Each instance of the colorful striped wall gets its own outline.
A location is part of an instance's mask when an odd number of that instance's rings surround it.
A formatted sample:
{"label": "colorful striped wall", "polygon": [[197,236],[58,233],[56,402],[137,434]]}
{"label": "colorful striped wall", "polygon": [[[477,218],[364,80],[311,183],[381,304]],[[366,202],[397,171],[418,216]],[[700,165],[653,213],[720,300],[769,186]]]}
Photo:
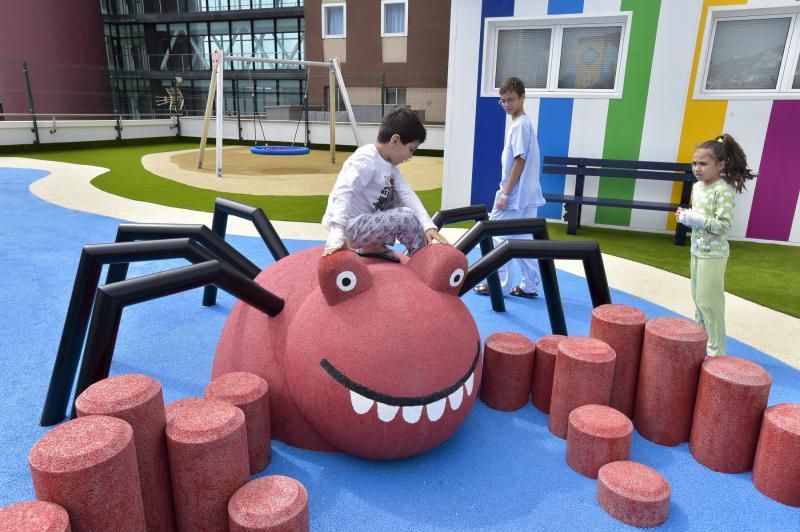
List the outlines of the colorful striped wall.
{"label": "colorful striped wall", "polygon": [[[570,13],[601,14],[632,13],[623,95],[620,99],[586,98],[526,98],[525,108],[535,124],[542,154],[666,161],[690,161],[695,144],[726,131],[737,138],[760,175],[738,199],[732,237],[800,243],[800,100],[694,100],[693,93],[709,7],[736,4],[751,6],[774,5],[774,0],[481,0],[452,0],[448,101],[445,138],[444,208],[480,203],[490,204],[499,180],[499,159],[507,120],[495,97],[480,97],[484,18],[491,17],[541,17]],[[677,200],[678,189],[670,183],[612,178],[586,179],[585,195],[656,201]],[[585,206],[581,223],[628,227],[639,230],[668,231],[674,229],[674,217],[669,213]],[[547,175],[542,182],[545,193],[572,193],[574,177]],[[561,218],[560,204],[549,204],[539,212],[549,218]]]}

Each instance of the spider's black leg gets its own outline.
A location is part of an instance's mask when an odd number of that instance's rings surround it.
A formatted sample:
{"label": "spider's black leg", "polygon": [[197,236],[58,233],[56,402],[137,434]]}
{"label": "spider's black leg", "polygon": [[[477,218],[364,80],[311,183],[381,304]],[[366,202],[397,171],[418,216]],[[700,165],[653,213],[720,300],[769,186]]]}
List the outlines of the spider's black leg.
{"label": "spider's black leg", "polygon": [[[489,273],[514,258],[521,258],[582,260],[593,307],[612,302],[598,242],[591,241],[568,242],[558,241],[535,241],[511,239],[502,243],[493,251],[475,262],[470,268],[461,290],[462,295],[475,285]],[[556,298],[546,292],[547,305],[553,334],[567,334],[567,330],[560,298],[556,292]]]}
{"label": "spider's black leg", "polygon": [[[431,218],[440,230],[443,225],[465,221],[476,221],[479,225],[488,221],[489,217],[486,205],[480,204],[464,207],[444,210],[436,212]],[[489,290],[490,302],[493,310],[497,312],[505,312],[505,307],[501,285],[498,274],[494,271],[487,276],[486,281]],[[479,238],[475,242],[480,244],[481,250],[483,257],[494,249],[494,244],[492,239],[488,238]],[[474,244],[467,249],[458,248],[466,254],[476,245]]]}
{"label": "spider's black leg", "polygon": [[[223,261],[244,275],[252,279],[260,273],[261,269],[206,226],[197,224],[148,224],[124,223],[119,225],[116,238],[116,242],[129,242],[143,240],[155,240],[167,238],[191,238],[211,252],[214,257]],[[128,262],[121,262],[110,265],[105,285],[124,280],[127,274]],[[213,301],[205,306],[214,305]]]}
{"label": "spider's black leg", "polygon": [[[254,207],[224,198],[216,198],[212,224],[212,231],[224,240],[226,233],[228,216],[232,215],[251,221],[255,227],[275,261],[285,258],[289,253],[279,235],[266,215],[261,208]],[[214,305],[216,300],[217,287],[210,285],[204,288],[203,305],[208,306]]]}
{"label": "spider's black leg", "polygon": [[73,414],[74,418],[74,400],[89,386],[108,376],[118,333],[122,312],[127,306],[171,295],[213,283],[248,304],[270,316],[275,316],[283,310],[284,300],[265,289],[219,260],[211,260],[200,263],[130,279],[99,287],[96,293],[92,318],[73,400]]}
{"label": "spider's black leg", "polygon": [[124,263],[127,267],[128,262],[137,261],[183,258],[193,263],[202,262],[215,258],[209,251],[187,238],[152,241],[88,245],[84,247],[81,253],[63,330],[41,418],[41,426],[53,425],[63,420],[70,391],[72,387],[92,308],[92,300],[98,285],[103,265]]}
{"label": "spider's black leg", "polygon": [[[530,233],[534,240],[550,240],[545,218],[529,218],[527,219],[517,219],[488,221],[480,221],[459,239],[454,246],[466,254],[480,242],[483,256],[486,256],[493,248],[491,236],[496,236]],[[548,305],[548,310],[550,314],[551,324],[559,324],[564,322],[563,311],[554,262],[547,259],[539,259],[539,266],[542,284]],[[502,301],[502,297],[498,280],[497,297]],[[504,311],[505,307],[498,309],[493,303],[493,311]],[[484,246],[487,242],[490,246]],[[561,327],[553,325],[557,328]]]}

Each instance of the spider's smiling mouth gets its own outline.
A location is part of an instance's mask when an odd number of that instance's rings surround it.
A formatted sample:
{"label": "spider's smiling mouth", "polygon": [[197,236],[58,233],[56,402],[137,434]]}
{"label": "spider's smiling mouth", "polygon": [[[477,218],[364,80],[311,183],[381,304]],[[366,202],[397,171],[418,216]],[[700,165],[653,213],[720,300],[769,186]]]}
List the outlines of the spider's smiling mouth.
{"label": "spider's smiling mouth", "polygon": [[398,411],[402,409],[402,418],[408,423],[413,424],[419,422],[424,408],[430,421],[436,421],[443,416],[447,402],[455,412],[461,406],[465,392],[467,396],[472,394],[474,382],[474,373],[480,357],[480,344],[478,340],[476,354],[466,374],[451,386],[429,395],[414,397],[400,397],[387,395],[368,388],[352,380],[337,369],[326,359],[321,360],[321,365],[330,376],[349,390],[353,410],[358,414],[365,414],[372,409],[373,404],[377,404],[377,417],[384,422],[388,422],[394,419]]}

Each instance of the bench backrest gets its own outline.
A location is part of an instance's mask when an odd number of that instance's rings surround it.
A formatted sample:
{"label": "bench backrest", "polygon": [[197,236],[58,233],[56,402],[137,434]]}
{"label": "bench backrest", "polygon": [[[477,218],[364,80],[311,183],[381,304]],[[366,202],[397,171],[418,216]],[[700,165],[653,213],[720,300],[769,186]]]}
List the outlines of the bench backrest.
{"label": "bench backrest", "polygon": [[687,163],[600,159],[573,157],[545,156],[543,160],[544,165],[541,173],[548,174],[561,174],[581,176],[601,176],[689,182],[690,183],[695,181],[692,171],[691,164]]}

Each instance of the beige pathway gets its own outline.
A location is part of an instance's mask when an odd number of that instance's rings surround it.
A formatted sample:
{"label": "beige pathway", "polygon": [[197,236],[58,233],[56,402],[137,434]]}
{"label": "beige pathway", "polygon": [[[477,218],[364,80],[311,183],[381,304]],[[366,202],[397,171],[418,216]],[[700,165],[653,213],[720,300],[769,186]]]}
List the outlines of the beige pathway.
{"label": "beige pathway", "polygon": [[[135,201],[106,193],[92,186],[89,181],[108,169],[89,166],[20,158],[0,158],[0,166],[49,170],[49,175],[34,182],[30,187],[31,192],[42,199],[64,207],[136,222],[211,224],[211,214]],[[728,334],[800,370],[800,320],[726,293]],[[693,316],[689,279],[651,267],[620,258],[604,254],[603,258],[610,286],[642,298],[687,317]],[[275,228],[283,238],[324,240],[327,234],[320,224],[274,221]],[[229,222],[228,231],[233,234],[258,236],[252,224],[233,217]],[[557,261],[557,268],[578,275],[583,275],[581,263],[576,261]],[[452,242],[462,231],[455,229],[445,229],[445,234]]]}

